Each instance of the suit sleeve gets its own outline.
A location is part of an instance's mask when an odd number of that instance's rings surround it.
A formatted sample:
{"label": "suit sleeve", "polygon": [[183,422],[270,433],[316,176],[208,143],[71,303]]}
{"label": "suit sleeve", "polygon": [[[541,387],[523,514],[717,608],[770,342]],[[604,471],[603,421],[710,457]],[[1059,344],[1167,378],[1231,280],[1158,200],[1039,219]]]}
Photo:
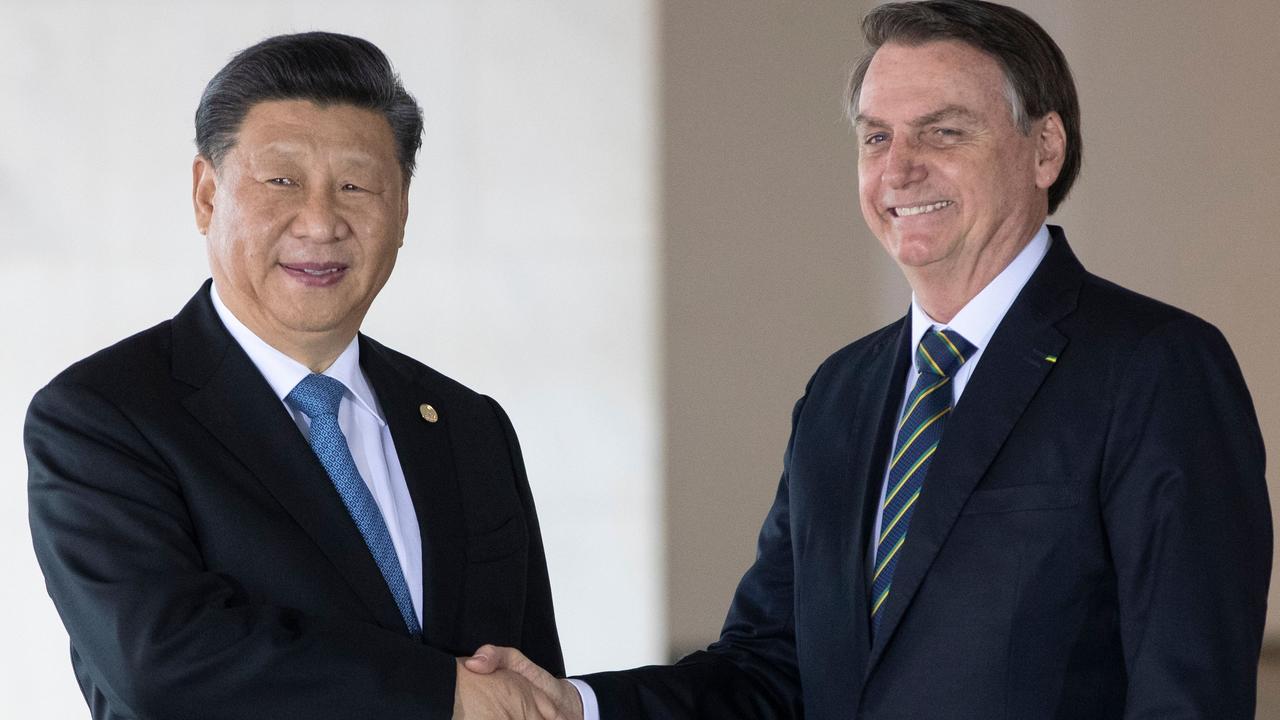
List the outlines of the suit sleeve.
{"label": "suit sleeve", "polygon": [[176,479],[128,416],[91,388],[57,380],[37,394],[27,413],[25,440],[29,474],[29,514],[34,546],[49,592],[71,638],[79,674],[92,676],[97,697],[87,697],[91,705],[108,704],[116,716],[144,719],[280,717],[335,718],[450,718],[453,706],[455,659],[447,654],[370,624],[309,616],[289,608],[266,605],[249,598],[233,578],[204,568],[196,535]]}
{"label": "suit sleeve", "polygon": [[791,436],[784,459],[784,469],[774,501],[759,533],[756,559],[738,585],[719,640],[704,651],[692,654],[672,666],[649,666],[626,671],[601,673],[581,677],[597,695],[602,720],[645,718],[679,720],[784,720],[803,717],[794,628],[794,588],[789,479],[790,458],[805,398],[800,399],[793,410]]}
{"label": "suit sleeve", "polygon": [[564,675],[565,668],[555,620],[549,577],[539,523],[520,448],[514,429],[506,413],[496,401],[486,397],[500,421],[508,447],[518,493],[524,512],[528,538],[528,548],[525,609],[524,608],[520,649],[532,660],[547,671],[559,677]]}
{"label": "suit sleeve", "polygon": [[1108,434],[1101,492],[1104,518],[1117,575],[1121,636],[1128,682],[1125,719],[1242,719],[1254,717],[1256,671],[1265,616],[1272,555],[1272,527],[1264,472],[1265,456],[1255,413],[1239,369],[1225,340],[1214,327],[1191,317],[1158,328],[1141,342],[1128,370]]}

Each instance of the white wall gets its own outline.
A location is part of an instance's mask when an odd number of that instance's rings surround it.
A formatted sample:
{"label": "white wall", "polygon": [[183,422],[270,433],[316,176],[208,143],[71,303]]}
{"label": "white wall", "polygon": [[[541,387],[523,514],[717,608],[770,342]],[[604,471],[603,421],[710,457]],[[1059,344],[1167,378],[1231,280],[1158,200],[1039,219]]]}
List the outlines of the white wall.
{"label": "white wall", "polygon": [[657,231],[654,8],[647,0],[470,0],[261,3],[51,2],[0,0],[0,304],[10,331],[0,350],[0,575],[0,717],[79,718],[87,714],[71,675],[64,631],[44,591],[28,537],[21,430],[26,404],[37,388],[77,358],[172,315],[206,276],[202,239],[194,230],[189,202],[194,110],[204,83],[235,51],[275,33],[324,28],[367,37],[386,51],[425,110],[427,127],[400,264],[366,322],[367,333],[502,401],[517,426],[541,516],[567,664],[572,673],[661,660],[664,643],[658,367],[660,360]]}

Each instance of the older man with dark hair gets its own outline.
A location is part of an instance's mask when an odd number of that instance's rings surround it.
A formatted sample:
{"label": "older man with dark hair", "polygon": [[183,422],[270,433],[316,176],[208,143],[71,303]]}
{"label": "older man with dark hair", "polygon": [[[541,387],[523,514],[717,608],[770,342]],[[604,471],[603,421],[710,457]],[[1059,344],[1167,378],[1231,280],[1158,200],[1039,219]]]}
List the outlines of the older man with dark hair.
{"label": "older man with dark hair", "polygon": [[270,38],[238,54],[209,83],[196,114],[198,154],[193,165],[193,204],[213,276],[176,316],[71,366],[35,396],[26,421],[30,517],[35,549],[51,596],[69,632],[74,671],[95,719],[306,718],[425,718],[556,717],[548,698],[512,672],[496,678],[468,673],[456,660],[486,641],[508,643],[557,673],[563,666],[537,518],[514,430],[499,404],[358,333],[363,318],[391,272],[404,235],[409,185],[422,132],[421,112],[377,47],[356,37],[317,32]]}
{"label": "older man with dark hair", "polygon": [[1062,229],[1044,223],[1070,190],[1081,163],[1079,112],[1072,77],[1057,45],[1034,21],[1014,9],[974,0],[879,5],[863,21],[868,49],[851,82],[850,109],[859,146],[860,202],[865,220],[912,285],[911,310],[898,321],[836,352],[819,367],[796,406],[778,494],[760,533],[757,558],[740,583],[718,643],[673,665],[586,676],[574,687],[550,677],[512,649],[486,646],[466,664],[474,669],[514,668],[546,690],[570,716],[580,716],[580,690],[590,716],[621,718],[806,718],[810,720],[1168,719],[1241,720],[1251,718],[1271,563],[1272,537],[1261,436],[1248,391],[1225,338],[1201,319],[1093,276],[1077,260]]}

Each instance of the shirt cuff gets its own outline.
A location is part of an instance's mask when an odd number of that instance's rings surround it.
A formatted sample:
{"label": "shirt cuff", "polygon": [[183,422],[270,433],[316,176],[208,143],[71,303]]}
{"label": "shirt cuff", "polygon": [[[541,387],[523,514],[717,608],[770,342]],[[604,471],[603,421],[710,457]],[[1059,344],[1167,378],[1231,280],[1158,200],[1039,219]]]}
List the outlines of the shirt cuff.
{"label": "shirt cuff", "polygon": [[583,720],[600,720],[599,708],[596,696],[590,686],[586,682],[569,677],[568,682],[572,684],[578,692],[582,703],[583,711]]}

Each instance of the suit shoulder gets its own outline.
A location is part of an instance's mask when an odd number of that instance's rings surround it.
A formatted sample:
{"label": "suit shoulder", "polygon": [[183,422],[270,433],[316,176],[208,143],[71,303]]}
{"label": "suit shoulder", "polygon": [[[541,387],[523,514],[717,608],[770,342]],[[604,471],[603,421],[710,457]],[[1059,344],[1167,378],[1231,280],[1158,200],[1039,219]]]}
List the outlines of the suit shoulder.
{"label": "suit shoulder", "polygon": [[412,400],[415,408],[419,402],[428,401],[442,414],[447,414],[450,419],[450,427],[462,431],[455,435],[455,440],[464,444],[457,447],[470,447],[483,438],[507,437],[514,440],[514,431],[505,412],[495,400],[472,389],[415,359],[403,353],[389,348],[361,334],[361,364],[376,389],[400,392],[411,390],[422,393],[421,398]]}
{"label": "suit shoulder", "polygon": [[107,393],[113,388],[137,387],[138,382],[169,374],[171,359],[171,320],[165,320],[152,327],[125,338],[74,363],[55,376],[48,385],[80,385],[94,388]]}
{"label": "suit shoulder", "polygon": [[906,319],[899,319],[840,348],[827,357],[815,372],[815,377],[829,371],[846,368],[857,367],[869,357],[882,351],[886,345],[896,343],[900,338]]}
{"label": "suit shoulder", "polygon": [[403,353],[390,348],[367,336],[360,335],[364,345],[362,352],[373,352],[406,379],[417,383],[455,401],[462,401],[470,403],[483,402],[485,396],[458,381]]}
{"label": "suit shoulder", "polygon": [[[76,433],[91,432],[102,438],[113,438],[112,442],[124,442],[131,432],[127,427],[136,427],[158,417],[157,407],[164,408],[174,396],[169,384],[171,375],[171,321],[165,321],[96,352],[66,368],[35,393],[28,405],[25,422],[27,443],[33,432],[48,432],[52,427],[77,428]],[[134,445],[134,451],[143,452],[140,445]],[[55,444],[62,443],[63,439],[54,439]]]}
{"label": "suit shoulder", "polygon": [[1177,387],[1182,393],[1197,388],[1229,389],[1242,408],[1251,404],[1238,362],[1227,339],[1217,327],[1194,314],[1089,274],[1081,286],[1076,309],[1056,326],[1069,340],[1062,352],[1062,370],[1106,396],[1146,392],[1155,387]]}
{"label": "suit shoulder", "polygon": [[1123,345],[1136,345],[1162,337],[1179,337],[1187,340],[1217,343],[1226,341],[1214,325],[1190,312],[1142,294],[1092,274],[1087,273],[1080,292],[1077,314],[1080,322],[1087,323],[1091,332],[1124,339]]}

